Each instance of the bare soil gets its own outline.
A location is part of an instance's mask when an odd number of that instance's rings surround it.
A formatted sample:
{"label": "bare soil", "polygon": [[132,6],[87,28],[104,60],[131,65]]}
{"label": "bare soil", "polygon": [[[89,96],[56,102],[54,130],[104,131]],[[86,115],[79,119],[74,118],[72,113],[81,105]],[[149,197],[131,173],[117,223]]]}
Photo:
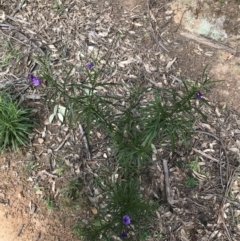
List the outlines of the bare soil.
{"label": "bare soil", "polygon": [[[178,86],[178,81],[173,77],[179,78],[183,77],[196,82],[200,80],[205,66],[213,80],[223,80],[210,88],[210,93],[203,93],[214,108],[202,110],[209,116],[208,123],[200,122],[196,124],[196,133],[192,137],[190,150],[180,150],[168,156],[171,187],[175,205],[171,209],[166,200],[162,162],[162,153],[159,146],[157,159],[153,165],[149,166],[143,176],[144,189],[154,198],[163,199],[163,203],[157,213],[153,231],[155,235],[148,240],[239,240],[240,232],[239,133],[239,117],[240,105],[238,99],[240,88],[240,56],[238,47],[240,42],[240,1],[199,1],[191,5],[183,1],[142,1],[138,0],[110,1],[58,1],[54,4],[50,1],[27,1],[21,6],[18,1],[9,0],[0,3],[2,13],[0,41],[11,41],[15,49],[22,51],[20,56],[10,59],[8,67],[1,68],[1,84],[12,83],[22,95],[41,95],[43,89],[48,86],[44,79],[40,88],[27,87],[27,92],[22,91],[28,84],[28,74],[38,69],[33,60],[32,55],[39,55],[47,50],[55,61],[53,65],[64,72],[65,67],[63,63],[85,65],[93,52],[98,51],[105,57],[108,65],[118,73],[111,76],[114,81],[123,81],[131,85],[138,83],[148,86]],[[111,158],[106,149],[108,143],[98,129],[92,131],[95,137],[92,146],[92,161],[85,166],[86,155],[79,130],[70,128],[56,120],[51,124],[46,122],[51,112],[45,103],[41,96],[37,99],[27,99],[28,105],[33,107],[40,122],[31,139],[31,147],[22,150],[21,154],[3,154],[0,158],[0,221],[0,241],[20,240],[18,241],[38,240],[56,241],[67,240],[80,240],[70,231],[75,223],[85,221],[93,216],[98,205],[93,199],[96,187],[92,180],[98,175],[102,166],[107,167],[111,165]],[[192,30],[197,29],[202,18],[209,18],[217,19],[224,16],[222,29],[226,32],[226,36],[217,40],[205,35],[201,35],[216,46],[220,44],[235,50],[235,54],[230,51],[216,48],[193,39],[186,38],[180,33],[189,31],[196,36],[201,36]],[[74,178],[79,178],[84,184],[79,191],[83,194],[74,207],[68,205],[68,200],[61,195],[66,183]],[[193,173],[187,166],[197,158],[199,162],[195,175],[200,184],[195,187],[187,187],[186,178]],[[187,14],[192,14],[196,21],[190,26],[186,21]],[[55,202],[52,210],[45,202],[49,198]],[[1,46],[0,51],[5,55],[6,48]],[[62,168],[61,175],[55,171]],[[8,24],[9,28],[5,29],[3,24]],[[162,233],[162,237],[157,236],[158,231]],[[82,196],[91,197],[90,201]],[[62,73],[58,72],[59,80]]]}

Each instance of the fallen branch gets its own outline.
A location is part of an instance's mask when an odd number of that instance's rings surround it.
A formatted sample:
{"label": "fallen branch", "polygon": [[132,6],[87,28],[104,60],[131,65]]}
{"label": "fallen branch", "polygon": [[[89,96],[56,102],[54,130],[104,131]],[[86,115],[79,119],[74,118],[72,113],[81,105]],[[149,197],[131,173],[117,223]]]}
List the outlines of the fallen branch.
{"label": "fallen branch", "polygon": [[168,203],[172,206],[174,203],[173,199],[172,199],[170,187],[169,178],[168,165],[167,160],[163,159],[163,166],[165,181],[166,191],[167,199]]}
{"label": "fallen branch", "polygon": [[81,124],[79,124],[79,128],[81,133],[81,139],[82,137],[85,145],[87,157],[87,160],[91,160],[90,148],[89,147],[88,141],[86,135],[86,133],[85,133]]}
{"label": "fallen branch", "polygon": [[70,137],[70,133],[68,133],[65,137],[61,144],[53,151],[57,152],[59,149],[63,148],[62,147],[68,139]]}
{"label": "fallen branch", "polygon": [[45,170],[42,170],[38,172],[37,176],[42,175],[44,174],[53,178],[58,178],[58,176],[50,173],[49,172]]}
{"label": "fallen branch", "polygon": [[[219,216],[219,221],[220,219],[222,223],[225,230],[225,233],[229,241],[232,241],[233,240],[231,236],[228,228],[225,222],[224,213],[225,213],[224,208],[226,202],[226,198],[224,198],[220,207]],[[228,197],[229,195],[229,193],[232,187],[232,184],[235,178],[236,173],[237,173],[239,168],[238,168],[234,170],[232,170],[232,172],[228,180],[228,181],[225,193],[225,197]]]}
{"label": "fallen branch", "polygon": [[212,157],[209,155],[201,151],[194,148],[191,149],[196,152],[197,153],[198,153],[203,156],[209,159],[218,163],[219,163],[219,159],[218,161],[217,159]]}
{"label": "fallen branch", "polygon": [[235,55],[240,52],[238,52],[234,49],[225,45],[218,43],[214,42],[214,41],[204,37],[200,36],[197,35],[192,33],[186,32],[181,32],[180,34],[185,37],[196,41],[200,43],[216,49],[223,50],[224,50],[231,53],[231,54]]}

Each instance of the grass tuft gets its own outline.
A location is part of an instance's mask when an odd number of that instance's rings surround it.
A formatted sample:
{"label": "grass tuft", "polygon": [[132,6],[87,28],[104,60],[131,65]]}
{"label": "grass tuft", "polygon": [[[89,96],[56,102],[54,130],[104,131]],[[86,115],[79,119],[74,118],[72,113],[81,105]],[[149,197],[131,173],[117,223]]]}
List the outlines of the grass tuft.
{"label": "grass tuft", "polygon": [[13,100],[11,96],[6,94],[0,93],[0,150],[5,151],[8,147],[14,151],[18,151],[19,146],[25,146],[28,144],[29,140],[28,136],[31,132],[33,125],[31,118],[30,110],[21,108],[19,103]]}

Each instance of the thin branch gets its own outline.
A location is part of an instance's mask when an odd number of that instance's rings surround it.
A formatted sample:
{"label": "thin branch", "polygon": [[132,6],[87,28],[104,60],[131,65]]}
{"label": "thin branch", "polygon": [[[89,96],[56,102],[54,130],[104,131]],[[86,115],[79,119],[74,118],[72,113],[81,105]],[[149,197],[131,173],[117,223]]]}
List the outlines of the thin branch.
{"label": "thin branch", "polygon": [[[56,152],[60,149],[62,148],[62,147],[68,139],[70,137],[70,133],[68,133],[62,142],[54,151]],[[32,96],[33,96],[33,95],[32,94]]]}
{"label": "thin branch", "polygon": [[238,52],[234,49],[228,46],[215,42],[214,41],[201,36],[196,35],[196,34],[185,32],[181,32],[180,34],[185,37],[196,41],[200,43],[216,49],[223,50],[224,50],[234,55],[237,55],[235,54],[240,53],[238,50]]}
{"label": "thin branch", "polygon": [[156,35],[152,24],[150,11],[150,7],[149,0],[147,1],[148,13],[150,20],[150,26],[152,31],[153,37],[157,44],[159,46],[167,52],[169,52],[169,51],[159,40]]}
{"label": "thin branch", "polygon": [[[229,161],[225,145],[223,144],[222,140],[215,135],[211,133],[203,131],[199,131],[198,130],[194,131],[196,132],[208,135],[214,138],[218,141],[219,141],[224,151],[226,159],[227,165],[226,179],[228,180],[229,166]],[[221,184],[223,188],[222,173],[221,159],[221,155],[220,157],[220,170]]]}
{"label": "thin branch", "polygon": [[87,160],[91,160],[91,157],[90,150],[88,142],[85,131],[84,130],[81,124],[79,124],[79,128],[81,133],[81,139],[82,137],[85,145],[87,157]]}
{"label": "thin branch", "polygon": [[218,160],[215,158],[214,158],[211,156],[201,151],[194,148],[191,149],[196,152],[197,153],[198,153],[203,156],[209,159],[218,163],[220,163],[219,160]]}
{"label": "thin branch", "polygon": [[170,186],[169,179],[168,164],[167,160],[163,159],[163,166],[165,181],[166,191],[167,199],[168,203],[172,206],[174,203],[173,199],[172,199]]}
{"label": "thin branch", "polygon": [[[221,220],[224,228],[226,232],[226,235],[229,241],[232,241],[232,239],[229,231],[228,228],[225,223],[224,214],[224,206],[227,199],[225,198],[224,198],[220,207],[220,210],[219,217]],[[228,180],[228,181],[225,193],[225,197],[227,197],[230,190],[232,186],[232,184],[234,180],[235,175],[239,168],[238,168],[234,170],[232,170],[232,172]]]}
{"label": "thin branch", "polygon": [[21,234],[25,225],[23,224],[22,224],[19,229],[17,235],[18,238]]}
{"label": "thin branch", "polygon": [[21,0],[18,4],[17,6],[11,15],[13,18],[15,14],[20,11],[26,1],[27,0]]}

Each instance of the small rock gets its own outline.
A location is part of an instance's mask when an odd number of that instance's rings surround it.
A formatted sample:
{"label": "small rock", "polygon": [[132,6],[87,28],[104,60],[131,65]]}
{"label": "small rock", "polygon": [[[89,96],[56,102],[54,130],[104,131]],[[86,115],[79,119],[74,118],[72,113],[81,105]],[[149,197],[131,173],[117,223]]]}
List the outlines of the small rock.
{"label": "small rock", "polygon": [[24,197],[23,192],[22,191],[18,193],[18,198],[21,199]]}

